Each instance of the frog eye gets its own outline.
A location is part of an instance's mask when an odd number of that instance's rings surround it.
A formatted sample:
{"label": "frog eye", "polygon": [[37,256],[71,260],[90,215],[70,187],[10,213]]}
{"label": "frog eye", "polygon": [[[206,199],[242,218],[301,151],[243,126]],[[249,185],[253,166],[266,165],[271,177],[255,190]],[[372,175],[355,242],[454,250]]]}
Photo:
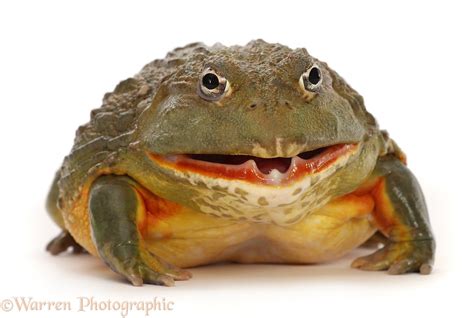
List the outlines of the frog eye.
{"label": "frog eye", "polygon": [[306,71],[306,72],[301,75],[300,80],[300,84],[304,90],[315,93],[321,84],[322,80],[321,72],[318,66],[314,65],[313,66]]}
{"label": "frog eye", "polygon": [[228,84],[226,79],[218,74],[213,70],[211,68],[207,68],[201,75],[199,82],[198,88],[198,92],[201,97],[206,100],[211,101],[215,101],[220,99],[226,92],[228,88]]}

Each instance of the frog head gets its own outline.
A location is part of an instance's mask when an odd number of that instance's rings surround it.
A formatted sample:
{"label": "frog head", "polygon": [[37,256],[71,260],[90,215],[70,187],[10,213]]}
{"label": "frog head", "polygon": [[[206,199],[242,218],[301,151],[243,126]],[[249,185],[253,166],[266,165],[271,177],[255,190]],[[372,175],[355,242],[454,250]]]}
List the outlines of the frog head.
{"label": "frog head", "polygon": [[258,40],[241,47],[225,47],[221,45],[210,47],[196,45],[176,51],[168,59],[168,63],[176,63],[176,70],[163,79],[153,101],[142,115],[139,122],[140,138],[147,154],[160,173],[164,173],[169,180],[190,184],[189,195],[174,199],[207,213],[287,224],[295,222],[336,195],[352,190],[369,173],[375,162],[379,151],[373,137],[378,130],[374,119],[365,109],[362,99],[342,78],[324,63],[310,56],[305,49],[292,50],[287,47]]}

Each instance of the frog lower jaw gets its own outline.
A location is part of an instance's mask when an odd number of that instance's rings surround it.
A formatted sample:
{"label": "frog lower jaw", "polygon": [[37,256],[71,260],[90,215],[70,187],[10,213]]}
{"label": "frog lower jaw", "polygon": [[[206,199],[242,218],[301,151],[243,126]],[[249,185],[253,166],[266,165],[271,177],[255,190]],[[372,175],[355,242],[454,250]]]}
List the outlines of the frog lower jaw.
{"label": "frog lower jaw", "polygon": [[338,163],[349,157],[358,151],[360,144],[338,144],[306,152],[290,158],[263,158],[250,156],[232,155],[203,155],[199,154],[185,155],[169,155],[149,154],[153,161],[160,166],[177,171],[190,173],[218,179],[247,181],[254,184],[277,185],[287,185],[301,179],[306,176],[317,174]]}

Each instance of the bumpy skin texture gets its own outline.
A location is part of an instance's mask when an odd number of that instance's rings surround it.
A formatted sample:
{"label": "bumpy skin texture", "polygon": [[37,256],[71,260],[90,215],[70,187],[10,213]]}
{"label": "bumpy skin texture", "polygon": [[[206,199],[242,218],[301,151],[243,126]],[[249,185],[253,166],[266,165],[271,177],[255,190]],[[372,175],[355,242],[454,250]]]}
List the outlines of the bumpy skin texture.
{"label": "bumpy skin texture", "polygon": [[[169,285],[192,276],[179,268],[224,261],[260,263],[315,263],[337,258],[363,243],[378,231],[388,239],[383,248],[371,255],[355,260],[351,266],[367,270],[387,270],[392,274],[411,272],[429,273],[433,262],[434,242],[422,193],[415,178],[407,168],[404,154],[366,110],[361,96],[324,63],[312,57],[303,49],[292,50],[284,46],[258,40],[241,47],[208,46],[192,44],[169,53],[166,58],[149,63],[135,76],[119,83],[113,92],[105,95],[102,107],[92,111],[90,122],[78,129],[72,151],[66,158],[53,184],[46,208],[63,231],[47,247],[55,255],[71,246],[78,252],[82,247],[92,254],[99,256],[115,271],[137,286],[146,283]],[[203,76],[210,70],[224,80],[222,95],[211,100],[202,95]],[[302,79],[314,67],[318,68],[320,81],[317,88],[310,91]],[[290,164],[284,175],[281,165]]]}

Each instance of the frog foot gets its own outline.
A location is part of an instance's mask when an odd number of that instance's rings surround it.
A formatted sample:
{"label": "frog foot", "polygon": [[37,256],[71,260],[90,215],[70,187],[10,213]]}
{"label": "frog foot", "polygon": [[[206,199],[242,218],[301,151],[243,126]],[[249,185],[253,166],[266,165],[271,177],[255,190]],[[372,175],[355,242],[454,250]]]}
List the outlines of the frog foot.
{"label": "frog foot", "polygon": [[352,268],[357,268],[362,270],[375,271],[387,270],[389,274],[396,275],[411,272],[418,272],[425,275],[431,273],[432,268],[435,245],[433,240],[420,240],[418,241],[390,242],[382,248],[370,255],[358,258],[353,261],[351,265]]}
{"label": "frog foot", "polygon": [[51,240],[46,247],[46,250],[53,255],[57,255],[61,253],[66,252],[72,246],[72,253],[75,254],[85,253],[86,251],[82,246],[77,243],[68,231],[64,230],[61,233]]}
{"label": "frog foot", "polygon": [[136,247],[125,244],[111,249],[105,248],[103,252],[108,265],[117,273],[123,276],[135,286],[141,286],[145,283],[150,284],[168,286],[174,286],[175,281],[187,280],[193,276],[190,272],[179,268],[167,262],[155,255],[145,250],[140,249],[138,257],[129,257],[131,251],[136,250]]}

